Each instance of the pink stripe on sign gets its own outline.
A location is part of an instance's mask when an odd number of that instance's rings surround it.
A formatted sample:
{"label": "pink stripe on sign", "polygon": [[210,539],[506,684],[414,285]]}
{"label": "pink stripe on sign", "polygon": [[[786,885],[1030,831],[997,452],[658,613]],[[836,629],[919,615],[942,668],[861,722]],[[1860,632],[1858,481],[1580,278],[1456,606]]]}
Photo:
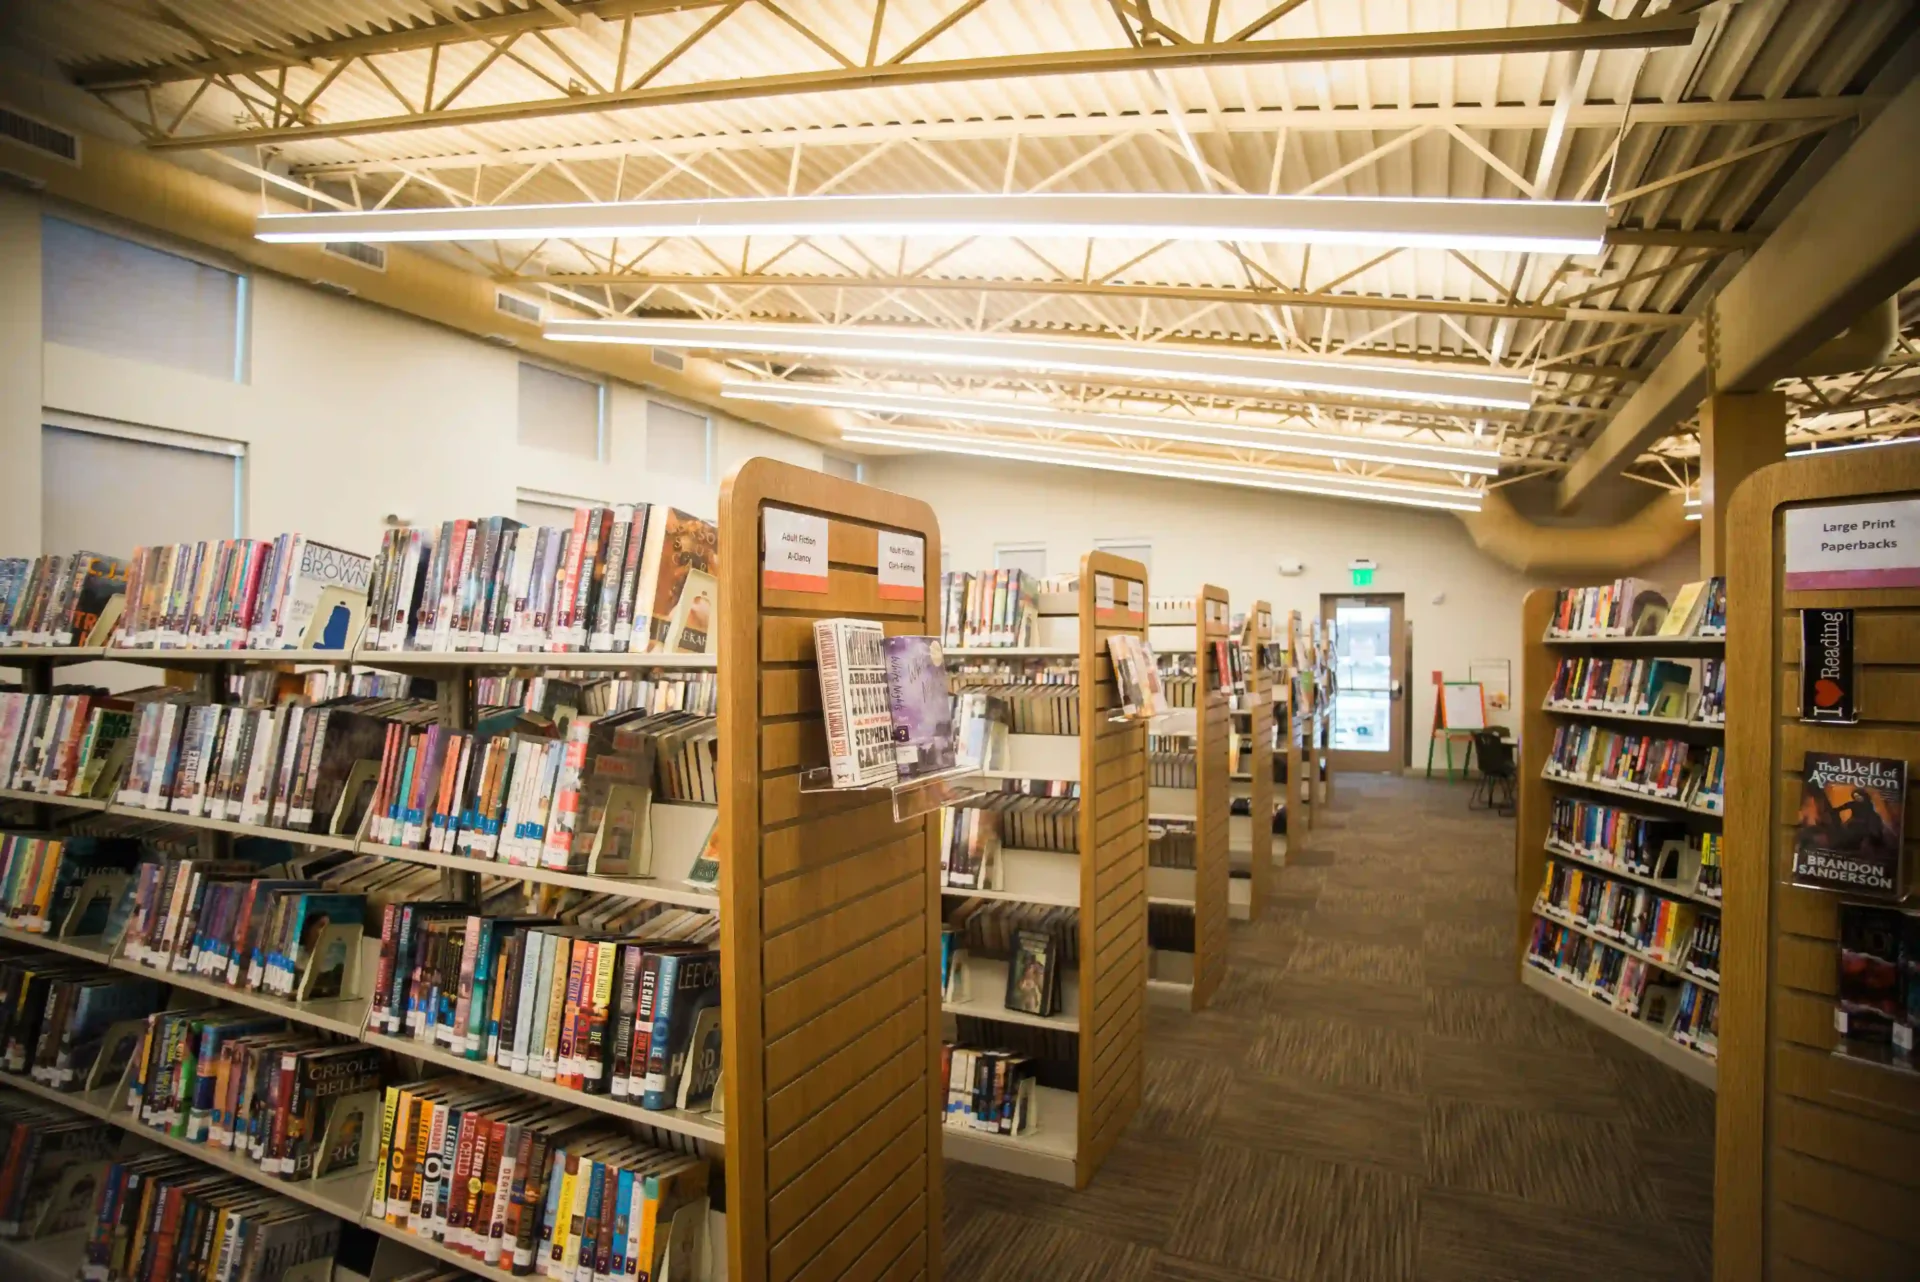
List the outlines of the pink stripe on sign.
{"label": "pink stripe on sign", "polygon": [[1789,572],[1784,577],[1784,588],[1789,591],[1920,587],[1920,567],[1831,571]]}

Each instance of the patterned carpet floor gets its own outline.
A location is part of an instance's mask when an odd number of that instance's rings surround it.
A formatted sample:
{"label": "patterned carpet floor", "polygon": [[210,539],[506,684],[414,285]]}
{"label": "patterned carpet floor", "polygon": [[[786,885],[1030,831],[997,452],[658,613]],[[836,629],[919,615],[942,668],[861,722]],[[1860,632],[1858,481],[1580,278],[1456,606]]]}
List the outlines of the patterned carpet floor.
{"label": "patterned carpet floor", "polygon": [[1511,820],[1466,810],[1466,788],[1388,776],[1344,775],[1303,852],[1278,871],[1264,921],[1235,924],[1229,970],[1211,1010],[1196,1015],[1152,1010],[1143,1104],[1128,1134],[1083,1193],[947,1161],[945,1252],[947,1282],[1586,1282],[1596,1279],[1690,1282],[1710,1276],[1713,1095],[1522,987],[1515,976]]}

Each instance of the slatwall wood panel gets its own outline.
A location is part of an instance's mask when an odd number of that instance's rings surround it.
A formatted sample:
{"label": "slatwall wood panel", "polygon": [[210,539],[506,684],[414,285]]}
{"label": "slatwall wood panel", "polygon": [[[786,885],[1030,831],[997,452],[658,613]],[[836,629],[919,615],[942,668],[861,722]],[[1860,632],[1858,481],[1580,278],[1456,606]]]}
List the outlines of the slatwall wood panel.
{"label": "slatwall wood panel", "polygon": [[[889,636],[937,633],[938,525],[926,504],[760,457],[727,478],[721,497],[723,608],[720,653],[720,740],[727,750],[720,821],[729,1273],[737,1282],[811,1282],[829,1279],[939,1278],[941,1220],[938,948],[940,920],[933,834],[925,817],[897,824],[884,791],[826,795],[800,792],[798,771],[826,760],[811,629],[817,617],[882,618]],[[823,594],[761,589],[761,514],[770,505],[829,518],[829,590]],[[880,528],[923,537],[924,596],[918,603],[881,599],[875,569]]]}
{"label": "slatwall wood panel", "polygon": [[[1905,758],[1912,773],[1920,756],[1920,590],[1792,592],[1784,588],[1784,508],[1920,496],[1920,461],[1908,450],[1883,458],[1850,454],[1785,461],[1755,474],[1733,496],[1729,574],[1727,844],[1722,952],[1714,1269],[1716,1282],[1847,1279],[1851,1282],[1912,1282],[1920,1269],[1920,1077],[1833,1055],[1839,896],[1788,885],[1804,753],[1812,749]],[[1802,725],[1798,717],[1799,609],[1822,606],[1855,608],[1861,723],[1852,727]],[[1909,869],[1919,852],[1908,842]]]}
{"label": "slatwall wood panel", "polygon": [[1274,863],[1272,821],[1274,795],[1273,772],[1274,691],[1271,671],[1261,665],[1262,648],[1273,640],[1270,603],[1256,600],[1247,615],[1243,645],[1247,653],[1249,724],[1252,747],[1245,764],[1250,775],[1249,794],[1251,815],[1249,853],[1251,881],[1249,918],[1259,920],[1264,913]]}
{"label": "slatwall wood panel", "polygon": [[[1079,845],[1081,850],[1079,1100],[1076,1186],[1085,1188],[1139,1106],[1143,1082],[1147,948],[1145,897],[1147,850],[1145,761],[1146,729],[1141,724],[1109,721],[1118,700],[1112,682],[1107,639],[1123,633],[1145,638],[1146,614],[1128,612],[1129,583],[1139,584],[1138,599],[1147,600],[1147,571],[1139,563],[1096,550],[1083,556],[1080,568],[1080,672],[1107,677],[1081,683],[1081,792]],[[1113,578],[1115,608],[1103,617],[1097,613],[1096,575]]]}
{"label": "slatwall wood panel", "polygon": [[1205,1010],[1225,973],[1229,925],[1228,882],[1230,875],[1227,832],[1231,800],[1229,785],[1228,738],[1231,732],[1230,695],[1205,652],[1216,642],[1231,641],[1228,593],[1224,589],[1204,584],[1196,594],[1196,642],[1198,651],[1196,705],[1199,756],[1196,795],[1195,912],[1195,947],[1192,1010]]}

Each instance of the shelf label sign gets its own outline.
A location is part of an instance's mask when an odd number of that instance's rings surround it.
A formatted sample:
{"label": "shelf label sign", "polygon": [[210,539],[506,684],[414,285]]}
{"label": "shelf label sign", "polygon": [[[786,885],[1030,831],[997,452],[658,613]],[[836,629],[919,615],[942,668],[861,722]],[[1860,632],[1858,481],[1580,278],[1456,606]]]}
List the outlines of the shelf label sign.
{"label": "shelf label sign", "polygon": [[1127,580],[1127,610],[1130,615],[1144,615],[1146,602],[1144,588],[1144,584],[1138,581]]}
{"label": "shelf label sign", "polygon": [[1908,499],[1789,509],[1785,514],[1785,588],[1790,591],[1920,587],[1920,500]]}
{"label": "shelf label sign", "polygon": [[1115,604],[1115,580],[1110,574],[1095,574],[1095,615],[1097,621],[1108,621],[1116,614]]}
{"label": "shelf label sign", "polygon": [[763,513],[763,588],[825,594],[829,591],[828,558],[828,522],[825,517],[767,506]]}
{"label": "shelf label sign", "polygon": [[924,541],[922,537],[882,529],[877,534],[878,570],[878,594],[882,599],[924,601]]}

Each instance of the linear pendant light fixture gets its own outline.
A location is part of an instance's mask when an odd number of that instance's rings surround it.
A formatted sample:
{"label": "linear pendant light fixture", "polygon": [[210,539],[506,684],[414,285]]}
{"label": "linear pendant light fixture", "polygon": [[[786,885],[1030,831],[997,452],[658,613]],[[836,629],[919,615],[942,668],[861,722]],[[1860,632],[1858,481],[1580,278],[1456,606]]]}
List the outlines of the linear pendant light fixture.
{"label": "linear pendant light fixture", "polygon": [[843,441],[900,449],[1049,464],[1157,477],[1464,512],[1479,512],[1481,495],[1479,490],[1346,476],[1334,473],[1299,472],[1164,456],[886,427],[859,427],[842,432]]}
{"label": "linear pendant light fixture", "polygon": [[260,215],[256,238],[278,243],[786,236],[1083,237],[1137,240],[1190,240],[1500,251],[1582,255],[1601,253],[1608,214],[1603,202],[1323,196],[1277,196],[1224,193],[1060,193],[1042,192],[760,197],[362,211]]}
{"label": "linear pendant light fixture", "polygon": [[1456,368],[1371,364],[1159,343],[1130,343],[1087,338],[994,335],[960,331],[790,323],[659,320],[555,320],[546,325],[544,337],[554,341],[623,343],[720,351],[796,355],[858,363],[929,365],[1048,374],[1083,375],[1128,381],[1189,383],[1209,388],[1275,393],[1318,392],[1364,395],[1397,401],[1525,410],[1531,406],[1531,380],[1524,375],[1474,373]]}
{"label": "linear pendant light fixture", "polygon": [[1233,422],[1066,409],[1008,401],[966,399],[827,385],[727,379],[720,384],[723,396],[732,399],[844,409],[870,414],[902,414],[1213,446],[1256,449],[1281,454],[1383,464],[1485,476],[1497,475],[1501,458],[1499,451],[1379,440]]}

